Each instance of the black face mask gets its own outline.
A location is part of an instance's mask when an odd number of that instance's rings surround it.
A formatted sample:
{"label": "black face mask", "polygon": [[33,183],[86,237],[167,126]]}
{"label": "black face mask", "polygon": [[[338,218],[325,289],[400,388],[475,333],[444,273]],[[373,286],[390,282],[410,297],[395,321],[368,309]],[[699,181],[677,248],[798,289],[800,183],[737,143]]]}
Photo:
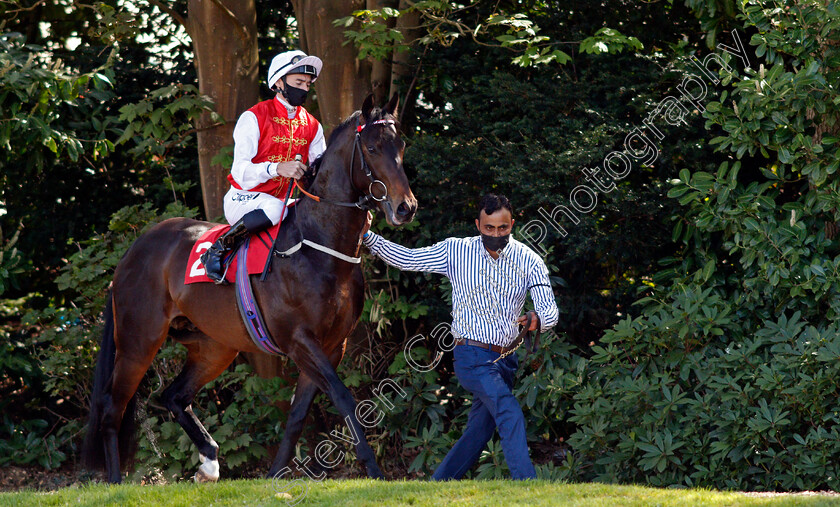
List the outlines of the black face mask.
{"label": "black face mask", "polygon": [[308,94],[308,90],[297,88],[290,85],[286,84],[285,89],[282,93],[290,105],[297,107],[304,103]]}
{"label": "black face mask", "polygon": [[505,247],[508,243],[510,238],[510,234],[502,236],[492,236],[481,233],[481,237],[483,245],[489,250],[496,252],[500,250]]}

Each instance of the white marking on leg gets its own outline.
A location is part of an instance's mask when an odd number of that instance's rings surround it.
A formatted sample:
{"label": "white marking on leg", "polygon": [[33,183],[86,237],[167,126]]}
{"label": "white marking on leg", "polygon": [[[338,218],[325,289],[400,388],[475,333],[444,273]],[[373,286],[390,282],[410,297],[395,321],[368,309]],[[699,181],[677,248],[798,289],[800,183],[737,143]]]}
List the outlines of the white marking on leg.
{"label": "white marking on leg", "polygon": [[210,460],[201,453],[199,457],[202,464],[199,468],[194,477],[195,482],[216,482],[219,478],[219,464],[217,460]]}

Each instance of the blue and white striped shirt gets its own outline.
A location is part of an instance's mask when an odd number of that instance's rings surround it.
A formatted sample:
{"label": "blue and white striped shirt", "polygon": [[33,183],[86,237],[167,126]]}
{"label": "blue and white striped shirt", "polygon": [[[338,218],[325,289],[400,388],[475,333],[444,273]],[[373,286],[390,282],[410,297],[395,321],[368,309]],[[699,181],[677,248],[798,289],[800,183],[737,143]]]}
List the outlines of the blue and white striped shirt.
{"label": "blue and white striped shirt", "polygon": [[520,316],[529,290],[541,323],[541,329],[545,330],[555,325],[558,319],[558,309],[550,285],[547,268],[541,258],[531,249],[512,237],[508,245],[500,251],[498,259],[493,259],[483,245],[480,236],[464,238],[448,238],[429,247],[410,249],[384,239],[373,232],[364,241],[369,250],[389,264],[402,270],[438,273],[445,276],[451,281],[453,289],[452,332],[458,338],[467,338],[504,347],[509,346],[519,333],[516,319]]}

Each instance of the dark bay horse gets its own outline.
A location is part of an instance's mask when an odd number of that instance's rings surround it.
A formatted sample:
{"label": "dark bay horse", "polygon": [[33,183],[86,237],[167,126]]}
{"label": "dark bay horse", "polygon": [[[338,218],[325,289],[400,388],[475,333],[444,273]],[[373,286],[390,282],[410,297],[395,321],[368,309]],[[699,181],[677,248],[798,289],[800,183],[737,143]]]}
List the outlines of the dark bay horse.
{"label": "dark bay horse", "polygon": [[[196,240],[215,224],[180,218],[165,220],[138,238],[117,266],[104,318],[106,323],[96,367],[88,430],[83,448],[83,460],[90,469],[105,469],[108,481],[118,483],[133,451],[135,392],[156,354],[168,336],[183,344],[189,352],[183,369],[161,398],[199,450],[202,464],[195,476],[197,481],[218,480],[218,446],[194,414],[190,405],[197,391],[224,371],[240,351],[258,352],[239,315],[232,285],[222,286],[206,283],[183,285],[189,253]],[[347,339],[362,312],[364,279],[360,266],[305,246],[287,259],[274,258],[271,272],[264,281],[253,280],[254,293],[276,345],[294,361],[300,373],[283,438],[268,476],[273,476],[286,467],[291,458],[316,391],[325,391],[358,438],[357,455],[371,477],[383,477],[355,414],[356,402],[334,370],[343,357]],[[334,131],[308,191],[322,198],[320,203],[306,198],[293,207],[283,222],[277,242],[280,251],[304,238],[350,256],[356,253],[367,212],[358,207],[334,204],[357,202],[370,193],[390,224],[397,226],[412,221],[417,205],[402,167],[404,146],[393,116],[399,102],[396,94],[383,109],[374,108],[372,96]]]}

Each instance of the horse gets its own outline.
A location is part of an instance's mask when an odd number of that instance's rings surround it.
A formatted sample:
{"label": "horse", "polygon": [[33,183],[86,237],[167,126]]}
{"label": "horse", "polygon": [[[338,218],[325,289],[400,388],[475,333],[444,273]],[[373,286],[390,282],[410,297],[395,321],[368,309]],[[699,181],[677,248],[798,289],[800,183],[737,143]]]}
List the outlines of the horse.
{"label": "horse", "polygon": [[[194,414],[190,405],[199,390],[226,370],[240,351],[260,352],[249,336],[236,306],[234,286],[208,283],[183,284],[190,251],[199,237],[216,224],[184,218],[171,218],[153,227],[134,242],[117,266],[103,317],[105,324],[95,370],[87,432],[82,451],[83,462],[90,470],[105,470],[107,481],[118,484],[136,449],[134,414],[137,388],[167,336],[184,345],[188,352],[184,368],[161,395],[164,406],[170,411],[199,450],[201,465],[193,478],[197,481],[215,481],[219,479],[218,445]],[[362,311],[364,282],[361,266],[306,246],[287,258],[275,261],[264,281],[254,281],[254,295],[265,316],[265,324],[279,350],[291,358],[300,370],[284,434],[267,477],[276,477],[293,456],[307,413],[318,390],[324,391],[357,436],[357,456],[371,478],[384,477],[355,413],[356,402],[335,371],[345,352],[346,342]],[[358,250],[368,208],[381,209],[390,225],[399,226],[412,221],[418,205],[401,164],[405,147],[394,115],[400,99],[396,93],[382,109],[374,107],[372,95],[330,135],[328,146],[310,180],[308,192],[316,198],[299,200],[283,221],[275,245],[299,242],[301,237],[350,256]]]}

